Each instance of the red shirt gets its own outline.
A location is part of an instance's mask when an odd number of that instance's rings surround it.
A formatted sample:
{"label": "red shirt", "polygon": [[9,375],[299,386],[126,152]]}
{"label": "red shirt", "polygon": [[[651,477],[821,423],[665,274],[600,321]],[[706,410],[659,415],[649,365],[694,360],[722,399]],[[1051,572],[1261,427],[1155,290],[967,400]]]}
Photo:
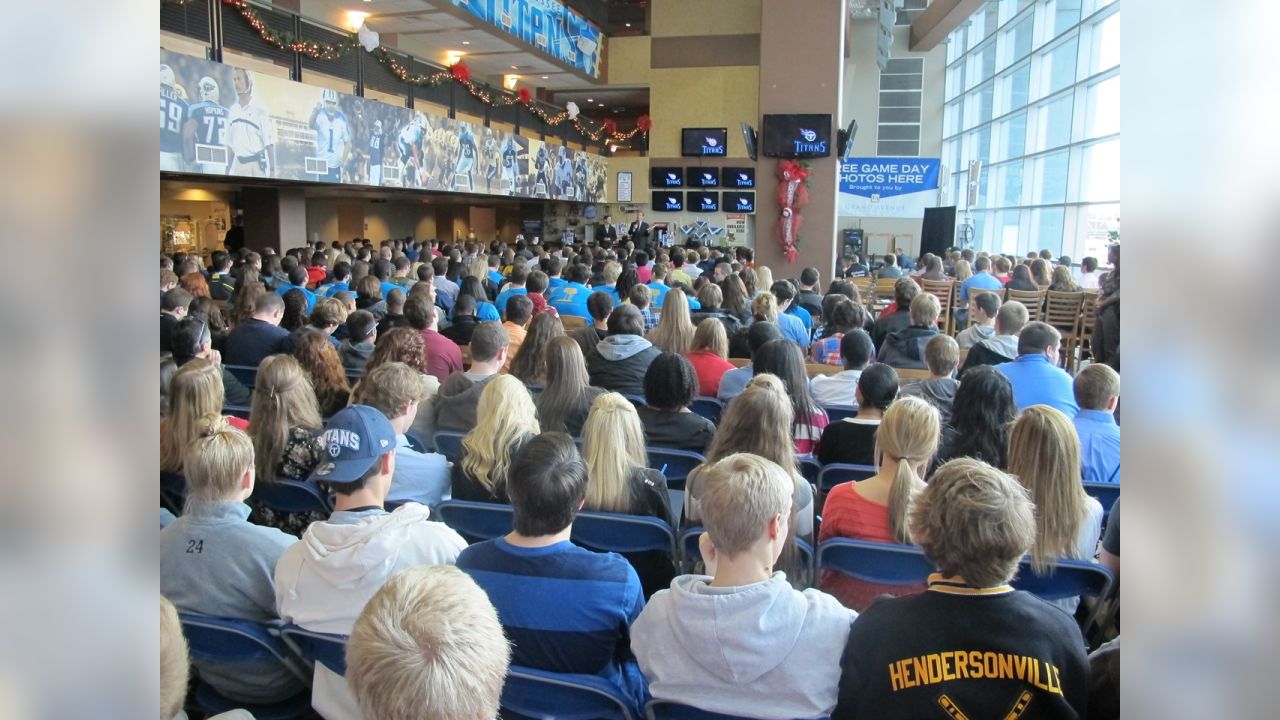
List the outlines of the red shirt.
{"label": "red shirt", "polygon": [[647,266],[636,266],[637,273],[640,283],[647,284],[652,280],[652,268]]}
{"label": "red shirt", "polygon": [[446,337],[431,329],[426,329],[421,331],[425,346],[427,374],[432,375],[442,382],[452,373],[463,369],[462,355],[458,345]]}
{"label": "red shirt", "polygon": [[226,416],[228,423],[232,426],[242,431],[247,431],[249,426],[249,421],[236,416]]}
{"label": "red shirt", "polygon": [[328,272],[326,268],[322,266],[312,266],[307,268],[308,278],[308,283],[314,285],[319,284],[324,282],[328,276]]}
{"label": "red shirt", "polygon": [[716,397],[722,377],[726,372],[734,367],[730,362],[709,351],[690,352],[686,357],[695,370],[699,385],[699,395],[705,397]]}
{"label": "red shirt", "polygon": [[[889,527],[888,506],[871,501],[856,491],[854,482],[845,482],[832,489],[825,500],[819,542],[838,537],[875,542],[894,543]],[[863,610],[877,597],[885,593],[899,596],[924,590],[924,586],[888,586],[862,582],[838,572],[829,570],[822,573],[821,582],[822,589],[836,597],[846,606],[859,611]]]}

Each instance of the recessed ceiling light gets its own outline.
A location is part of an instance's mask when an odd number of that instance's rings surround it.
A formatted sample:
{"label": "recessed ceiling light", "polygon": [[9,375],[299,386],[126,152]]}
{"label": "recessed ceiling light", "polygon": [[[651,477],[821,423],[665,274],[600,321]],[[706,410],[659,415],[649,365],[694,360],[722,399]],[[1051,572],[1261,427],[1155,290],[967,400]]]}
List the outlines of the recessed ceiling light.
{"label": "recessed ceiling light", "polygon": [[[633,25],[629,22],[627,23],[625,23],[625,27],[630,27]],[[367,1],[369,0],[365,0]]]}
{"label": "recessed ceiling light", "polygon": [[510,68],[514,70],[518,69],[518,66],[516,65],[511,65]]}
{"label": "recessed ceiling light", "polygon": [[541,76],[541,79],[545,79],[543,80],[549,79],[549,76],[545,75]]}
{"label": "recessed ceiling light", "polygon": [[587,103],[594,102],[592,98],[587,98],[587,100],[585,101],[589,102]]}
{"label": "recessed ceiling light", "polygon": [[[470,41],[462,41],[461,45],[469,45],[471,44]],[[368,1],[370,0],[365,0]]]}

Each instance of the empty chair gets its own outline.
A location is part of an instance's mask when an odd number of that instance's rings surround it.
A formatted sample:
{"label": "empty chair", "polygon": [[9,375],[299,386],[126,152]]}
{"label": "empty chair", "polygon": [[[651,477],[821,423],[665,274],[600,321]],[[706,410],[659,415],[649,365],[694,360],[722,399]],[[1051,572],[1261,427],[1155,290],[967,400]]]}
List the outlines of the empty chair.
{"label": "empty chair", "polygon": [[857,406],[835,405],[823,406],[823,408],[827,414],[830,423],[834,423],[857,415],[859,409]]}
{"label": "empty chair", "polygon": [[[1021,561],[1017,574],[1010,583],[1015,589],[1027,591],[1046,601],[1052,601],[1083,597],[1106,598],[1115,582],[1111,572],[1103,565],[1089,561],[1061,559],[1046,574],[1038,574],[1033,571],[1030,556]],[[1097,602],[1082,624],[1085,629],[1090,628],[1103,604]]]}
{"label": "empty chair", "polygon": [[529,718],[537,720],[638,720],[629,709],[627,699],[610,682],[593,675],[556,673],[511,665],[502,693],[500,707],[504,718]]}
{"label": "empty chair", "polygon": [[1006,301],[1017,301],[1022,303],[1028,311],[1028,322],[1034,322],[1042,319],[1044,302],[1046,291],[1042,290],[1019,290],[1006,288]]}
{"label": "empty chair", "polygon": [[811,485],[817,485],[822,467],[815,457],[811,455],[801,455],[796,457],[796,463],[801,474]]}
{"label": "empty chair", "polygon": [[676,539],[673,529],[663,520],[651,516],[629,515],[612,513],[580,511],[574,520],[571,539],[577,544],[599,552],[615,552],[620,554],[651,551],[661,551],[669,553],[673,558],[677,556]]}
{"label": "empty chair", "polygon": [[[266,627],[251,622],[208,617],[191,614],[179,614],[192,659],[214,662],[236,662],[273,659],[285,665],[297,674],[301,681],[309,683],[310,678],[292,657],[280,637]],[[249,704],[223,697],[204,682],[198,682],[194,694],[196,704],[206,713],[211,715],[237,708],[248,710],[255,718],[294,718],[311,714],[310,690],[305,690],[293,697],[280,702],[268,704]]]}
{"label": "empty chair", "polygon": [[255,386],[257,370],[256,366],[226,364],[225,362],[222,366],[227,370],[246,387],[251,389]]}
{"label": "empty chair", "polygon": [[1088,495],[1098,500],[1102,506],[1104,511],[1104,517],[1109,516],[1111,509],[1115,502],[1119,498],[1120,488],[1119,483],[1109,483],[1087,482],[1083,484],[1084,489]]}
{"label": "empty chair", "polygon": [[437,509],[437,513],[442,521],[461,535],[470,543],[478,542],[506,535],[512,531],[514,519],[512,507],[504,504],[450,500],[442,503]]}
{"label": "empty chair", "polygon": [[436,432],[433,439],[436,450],[447,458],[451,463],[457,463],[461,461],[464,453],[462,441],[466,434],[458,432],[441,430]]}
{"label": "empty chair", "polygon": [[184,476],[179,473],[170,473],[161,471],[160,476],[160,489],[161,505],[176,515],[181,514],[186,496],[186,482]]}
{"label": "empty chair", "polygon": [[713,423],[718,423],[724,407],[723,403],[719,399],[708,397],[695,397],[691,404],[690,408],[693,412],[709,420]]}
{"label": "empty chair", "polygon": [[819,570],[839,572],[864,582],[892,586],[914,586],[923,584],[934,569],[918,546],[863,541],[844,538],[833,538],[819,544],[817,561]]}

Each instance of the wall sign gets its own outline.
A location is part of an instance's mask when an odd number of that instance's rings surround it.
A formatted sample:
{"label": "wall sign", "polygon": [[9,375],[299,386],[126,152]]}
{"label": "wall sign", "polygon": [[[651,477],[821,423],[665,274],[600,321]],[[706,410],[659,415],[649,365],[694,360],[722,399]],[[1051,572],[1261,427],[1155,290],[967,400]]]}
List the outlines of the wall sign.
{"label": "wall sign", "polygon": [[621,171],[617,173],[617,190],[616,197],[618,202],[632,202],[632,173],[628,171]]}
{"label": "wall sign", "polygon": [[600,77],[600,59],[604,57],[605,36],[602,31],[559,0],[450,0],[454,6],[462,9],[505,32],[516,37],[593,78]]}

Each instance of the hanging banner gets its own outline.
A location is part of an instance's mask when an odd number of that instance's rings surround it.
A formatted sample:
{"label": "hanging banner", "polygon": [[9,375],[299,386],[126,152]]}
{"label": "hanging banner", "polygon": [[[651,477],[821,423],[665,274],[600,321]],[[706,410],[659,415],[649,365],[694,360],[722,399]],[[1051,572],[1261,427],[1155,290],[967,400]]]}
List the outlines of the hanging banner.
{"label": "hanging banner", "polygon": [[160,170],[166,172],[240,176],[590,202],[606,202],[607,159],[602,156],[458,120],[160,49]]}
{"label": "hanging banner", "polygon": [[453,5],[532,45],[541,51],[593,78],[600,77],[600,61],[604,56],[605,37],[602,31],[559,0],[449,0]]}
{"label": "hanging banner", "polygon": [[840,163],[838,211],[840,216],[857,217],[922,218],[925,208],[936,206],[941,163],[939,158],[896,157],[877,157],[873,158],[853,158]]}

